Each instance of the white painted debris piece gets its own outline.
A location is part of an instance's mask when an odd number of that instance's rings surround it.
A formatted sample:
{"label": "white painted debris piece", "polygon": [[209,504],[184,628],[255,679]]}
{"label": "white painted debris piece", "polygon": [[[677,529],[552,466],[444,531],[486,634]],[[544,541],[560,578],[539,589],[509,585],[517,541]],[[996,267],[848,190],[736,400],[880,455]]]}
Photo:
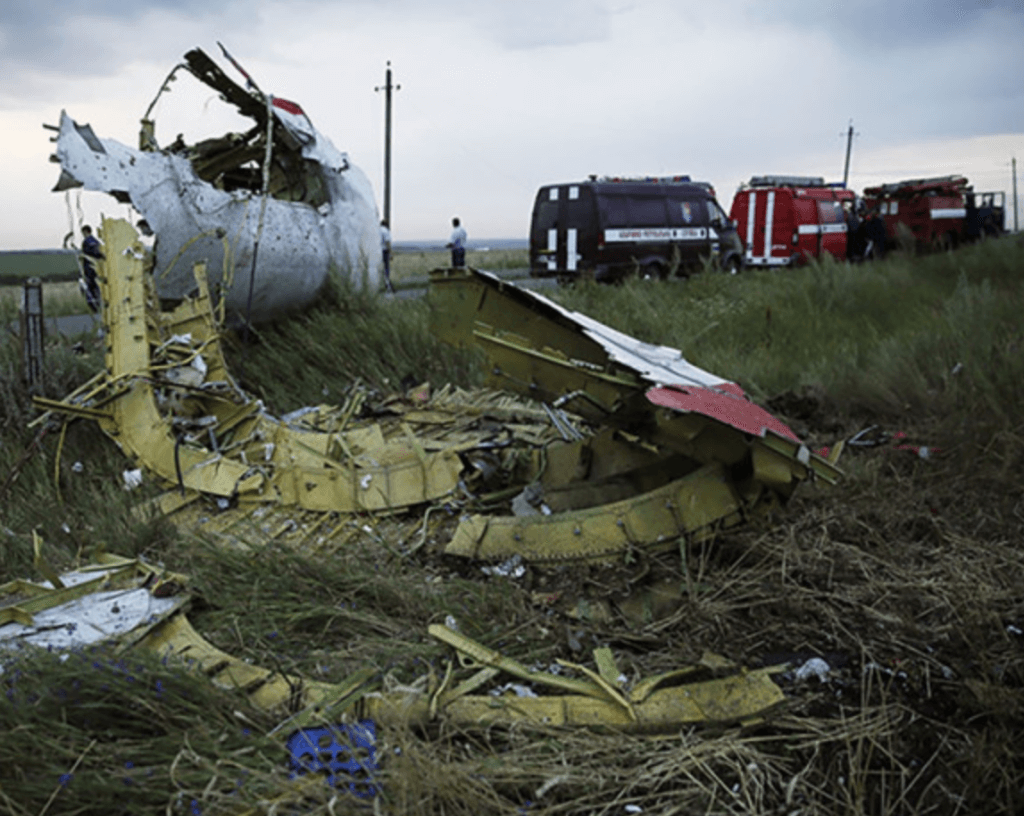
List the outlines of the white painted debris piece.
{"label": "white painted debris piece", "polygon": [[[11,620],[0,625],[0,653],[15,654],[29,646],[61,652],[83,647],[123,636],[141,626],[151,626],[169,615],[182,605],[182,597],[155,597],[146,587],[135,587],[97,591],[34,613],[30,624]],[[67,588],[111,574],[114,569],[106,571],[72,572],[60,576],[62,584]]]}
{"label": "white painted debris piece", "polygon": [[122,202],[130,202],[155,232],[155,279],[162,298],[180,299],[194,290],[193,264],[205,261],[213,293],[227,272],[226,310],[229,322],[240,323],[250,311],[249,292],[254,250],[257,254],[251,301],[251,320],[257,323],[312,304],[333,268],[348,276],[357,288],[365,286],[375,290],[380,287],[382,262],[377,211],[373,189],[366,175],[316,129],[299,106],[287,100],[269,97],[277,131],[295,148],[287,158],[304,167],[301,188],[316,188],[305,200],[293,200],[300,194],[292,189],[291,199],[267,197],[262,233],[259,229],[261,205],[260,184],[254,189],[205,181],[197,174],[192,158],[202,161],[201,145],[139,150],[110,139],[99,139],[88,125],[78,125],[62,110],[56,153],[62,172],[55,191],[77,187],[109,193]]}

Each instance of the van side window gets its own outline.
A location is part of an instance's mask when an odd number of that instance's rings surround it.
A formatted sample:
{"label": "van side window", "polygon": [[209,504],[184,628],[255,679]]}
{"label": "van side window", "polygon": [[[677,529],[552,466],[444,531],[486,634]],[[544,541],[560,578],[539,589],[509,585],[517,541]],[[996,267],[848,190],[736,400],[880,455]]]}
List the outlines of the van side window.
{"label": "van side window", "polygon": [[820,223],[844,223],[844,218],[841,203],[837,201],[817,201]]}
{"label": "van side window", "polygon": [[661,196],[639,196],[628,199],[628,205],[630,220],[629,226],[646,227],[665,226],[668,222],[665,206],[665,199]]}
{"label": "van side window", "polygon": [[630,215],[626,205],[627,199],[623,196],[599,196],[599,209],[601,222],[606,227],[619,228],[633,226],[630,222]]}

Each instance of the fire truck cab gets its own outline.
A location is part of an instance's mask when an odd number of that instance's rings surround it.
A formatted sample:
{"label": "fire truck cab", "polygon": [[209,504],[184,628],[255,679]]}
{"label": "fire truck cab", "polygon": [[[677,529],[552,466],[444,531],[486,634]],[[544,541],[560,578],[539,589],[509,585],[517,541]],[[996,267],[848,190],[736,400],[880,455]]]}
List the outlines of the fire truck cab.
{"label": "fire truck cab", "polygon": [[924,179],[914,179],[868,188],[864,191],[865,202],[869,209],[877,208],[885,222],[889,243],[895,243],[897,227],[902,222],[913,235],[918,250],[954,248],[965,240],[972,240],[1002,233],[1005,210],[1005,193],[975,193],[964,176],[955,175]]}
{"label": "fire truck cab", "polygon": [[737,191],[732,203],[730,215],[737,224],[738,233],[745,239],[745,265],[749,267],[793,266],[827,252],[839,260],[846,260],[848,222],[855,217],[856,195],[840,185],[826,183],[822,177],[774,176],[754,176]]}

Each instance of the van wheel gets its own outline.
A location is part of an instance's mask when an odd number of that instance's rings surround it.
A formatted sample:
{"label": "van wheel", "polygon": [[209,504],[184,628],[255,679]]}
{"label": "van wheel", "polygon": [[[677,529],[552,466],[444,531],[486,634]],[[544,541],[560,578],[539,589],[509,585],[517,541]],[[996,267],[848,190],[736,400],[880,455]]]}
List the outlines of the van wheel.
{"label": "van wheel", "polygon": [[734,255],[727,260],[724,266],[724,271],[730,275],[738,275],[742,270],[742,265],[739,257]]}
{"label": "van wheel", "polygon": [[664,280],[667,278],[668,270],[665,264],[655,261],[645,264],[640,271],[640,277],[645,280]]}

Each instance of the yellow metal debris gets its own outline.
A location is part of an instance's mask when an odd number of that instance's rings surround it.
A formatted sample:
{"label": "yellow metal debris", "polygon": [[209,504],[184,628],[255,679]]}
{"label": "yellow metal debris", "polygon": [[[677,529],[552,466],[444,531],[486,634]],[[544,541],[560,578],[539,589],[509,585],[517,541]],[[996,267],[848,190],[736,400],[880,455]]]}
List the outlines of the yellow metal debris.
{"label": "yellow metal debris", "polygon": [[[205,676],[220,688],[241,691],[254,707],[280,714],[284,719],[274,731],[286,733],[310,724],[355,717],[399,724],[424,724],[440,716],[465,727],[507,725],[611,727],[641,733],[671,731],[687,723],[740,721],[762,714],[782,701],[783,693],[768,677],[785,666],[746,671],[720,658],[706,655],[701,664],[630,683],[618,670],[612,651],[605,646],[594,651],[594,667],[558,661],[563,668],[580,676],[572,677],[529,667],[445,626],[430,625],[427,633],[454,649],[459,663],[450,665],[440,685],[431,674],[425,682],[383,692],[376,671],[367,666],[340,683],[319,682],[253,665],[214,647],[195,631],[184,612],[189,600],[186,577],[169,573],[136,560],[102,555],[97,562],[60,577],[53,589],[21,580],[0,586],[0,627],[11,624],[31,625],[33,613],[67,610],[58,628],[88,619],[87,609],[110,606],[110,589],[134,590],[165,599],[158,614],[135,615],[131,627],[113,636],[121,648],[141,648]],[[503,673],[521,682],[558,692],[551,696],[532,691],[526,696],[500,690],[479,696],[471,693],[497,681]],[[680,685],[682,680],[707,671],[730,674]]]}
{"label": "yellow metal debris", "polygon": [[[491,383],[559,406],[565,404],[604,428],[591,437],[545,449],[546,459],[531,498],[546,512],[513,516],[475,515],[462,522],[445,552],[484,560],[519,554],[527,561],[548,562],[570,559],[609,560],[633,548],[668,549],[680,535],[690,540],[703,538],[785,501],[799,482],[816,476],[833,483],[839,474],[834,462],[811,453],[780,423],[745,399],[738,387],[689,365],[676,350],[646,345],[526,291],[474,270],[437,270],[430,290],[434,332],[454,345],[480,345],[487,356]],[[650,396],[665,383],[683,383],[681,396]],[[687,408],[663,407],[676,402]]]}
{"label": "yellow metal debris", "polygon": [[203,267],[196,267],[197,295],[180,303],[173,311],[160,311],[145,264],[145,251],[132,227],[124,221],[106,219],[101,227],[108,259],[99,262],[107,346],[105,375],[86,400],[77,395],[64,401],[41,404],[47,410],[94,418],[131,459],[168,485],[176,485],[182,494],[191,491],[244,502],[280,503],[310,510],[352,513],[388,509],[432,501],[453,493],[463,466],[456,451],[444,448],[428,452],[409,434],[386,440],[377,428],[324,432],[291,425],[267,415],[260,404],[235,385],[224,363]]}
{"label": "yellow metal debris", "polygon": [[[447,389],[431,395],[428,383],[386,404],[394,418],[370,424],[354,420],[364,397],[357,389],[341,407],[317,406],[278,420],[235,384],[221,354],[219,328],[202,264],[195,268],[196,294],[169,310],[160,310],[137,234],[125,221],[104,220],[102,229],[108,259],[99,263],[107,343],[106,372],[64,400],[39,402],[44,409],[94,419],[128,456],[169,491],[150,507],[232,538],[231,529],[260,528],[259,540],[289,539],[313,550],[327,539],[342,540],[347,518],[447,503],[463,517],[445,552],[483,560],[517,556],[534,563],[613,560],[634,549],[664,550],[683,540],[701,540],[783,503],[802,480],[838,478],[836,463],[811,453],[786,427],[746,399],[738,387],[687,363],[676,350],[644,344],[542,298],[470,269],[434,273],[430,295],[435,332],[451,342],[483,346],[494,385],[546,403],[502,402],[491,393],[477,400]],[[196,497],[219,499],[217,514]],[[289,509],[263,520],[267,507]],[[428,509],[417,549],[427,538]]]}

